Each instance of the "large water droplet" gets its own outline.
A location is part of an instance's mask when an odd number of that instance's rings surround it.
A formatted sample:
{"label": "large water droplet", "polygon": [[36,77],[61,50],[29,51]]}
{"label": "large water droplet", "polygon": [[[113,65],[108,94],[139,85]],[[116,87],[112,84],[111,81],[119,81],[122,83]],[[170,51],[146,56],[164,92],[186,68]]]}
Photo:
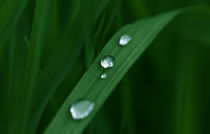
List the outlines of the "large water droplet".
{"label": "large water droplet", "polygon": [[86,100],[78,100],[80,101],[76,101],[75,104],[74,102],[70,108],[70,111],[73,118],[74,119],[76,120],[83,119],[86,117],[93,111],[94,107],[95,104],[93,102]]}
{"label": "large water droplet", "polygon": [[106,69],[106,68],[110,68],[114,66],[114,58],[111,56],[107,56],[101,60],[101,66]]}
{"label": "large water droplet", "polygon": [[124,46],[128,44],[132,38],[130,35],[124,34],[126,35],[122,35],[119,41],[119,44],[122,46]]}
{"label": "large water droplet", "polygon": [[107,75],[108,74],[104,73],[101,75],[101,79],[106,79]]}

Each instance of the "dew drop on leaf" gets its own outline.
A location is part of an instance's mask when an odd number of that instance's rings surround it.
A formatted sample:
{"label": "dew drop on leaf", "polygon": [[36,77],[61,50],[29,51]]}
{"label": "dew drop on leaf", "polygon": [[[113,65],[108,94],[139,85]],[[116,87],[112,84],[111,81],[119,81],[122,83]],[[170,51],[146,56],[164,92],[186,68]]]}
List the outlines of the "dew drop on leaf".
{"label": "dew drop on leaf", "polygon": [[78,101],[77,101],[71,105],[70,110],[71,116],[72,114],[73,119],[77,120],[84,119],[86,117],[93,111],[94,107],[95,104],[93,102],[86,100],[80,100]]}
{"label": "dew drop on leaf", "polygon": [[104,73],[101,75],[101,79],[106,79],[107,75],[108,74]]}
{"label": "dew drop on leaf", "polygon": [[114,64],[114,57],[110,56],[108,56],[104,57],[101,61],[101,66],[106,69],[106,68],[110,68],[114,66],[115,62]]}
{"label": "dew drop on leaf", "polygon": [[119,42],[120,45],[123,46],[127,45],[130,41],[132,38],[130,35],[125,34],[121,36]]}

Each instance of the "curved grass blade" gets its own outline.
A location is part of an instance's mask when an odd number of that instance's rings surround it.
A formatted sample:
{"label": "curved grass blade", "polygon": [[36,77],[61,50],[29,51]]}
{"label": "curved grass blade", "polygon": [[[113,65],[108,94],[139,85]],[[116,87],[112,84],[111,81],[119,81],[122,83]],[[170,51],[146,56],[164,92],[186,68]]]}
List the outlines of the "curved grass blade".
{"label": "curved grass blade", "polygon": [[[108,43],[78,83],[72,92],[68,97],[62,106],[53,120],[46,129],[44,133],[47,134],[58,134],[56,133],[65,134],[69,133],[73,134],[77,134],[81,133],[88,123],[93,117],[116,86],[128,70],[144,51],[151,43],[159,33],[180,11],[175,11],[165,14],[149,19],[144,20],[133,24],[132,25],[128,25],[121,29]],[[88,118],[84,119],[85,120],[79,121],[73,120],[69,112],[69,108],[73,102],[81,98],[85,98],[91,101],[95,102],[95,108]],[[99,64],[101,59],[107,55],[111,55],[115,57],[116,64],[115,67],[110,70],[107,70],[108,76],[104,81],[99,78],[103,71]],[[117,44],[121,35],[126,34],[130,34],[133,38],[132,40],[126,47],[122,48]]]}
{"label": "curved grass blade", "polygon": [[[82,49],[82,42],[80,41],[81,42],[77,42],[77,47],[73,48],[69,51],[71,53],[65,57],[61,62],[53,62],[56,61],[60,61],[54,59],[58,59],[63,56],[64,55],[62,55],[64,51],[63,49],[67,47],[63,47],[56,52],[51,59],[49,63],[46,67],[43,72],[39,78],[39,80],[35,88],[40,90],[40,89],[44,90],[48,89],[46,93],[40,98],[40,104],[35,111],[29,127],[30,131],[31,132],[35,132],[35,131],[40,120],[42,114],[51,97],[52,97],[56,90],[57,89],[68,74],[69,72],[72,68]],[[52,68],[52,66],[56,66],[56,68]],[[54,57],[58,56],[57,57],[57,58]]]}
{"label": "curved grass blade", "polygon": [[[34,132],[40,120],[42,114],[45,108],[52,96],[56,91],[56,90],[60,85],[62,81],[63,81],[70,71],[75,63],[76,60],[80,53],[83,46],[82,47],[83,40],[82,36],[81,31],[86,30],[88,30],[83,27],[83,24],[85,27],[86,23],[86,18],[83,16],[88,16],[86,12],[87,12],[87,7],[85,7],[86,1],[82,1],[78,3],[84,8],[81,8],[78,13],[72,21],[67,27],[67,29],[62,41],[51,57],[46,66],[41,74],[38,79],[38,81],[35,87],[35,91],[39,91],[35,93],[36,98],[35,102],[36,102],[37,107],[33,113],[33,117],[30,124],[30,132]],[[100,6],[99,8],[104,8],[105,3],[104,6]],[[42,92],[41,94],[43,95],[40,95],[40,90]],[[100,2],[96,4],[100,4],[102,2]],[[75,38],[70,38],[73,37]]]}
{"label": "curved grass blade", "polygon": [[83,18],[84,10],[80,10],[80,12],[75,19],[73,23],[69,25],[67,31],[62,39],[58,48],[54,51],[46,65],[43,71],[38,78],[38,80],[35,86],[34,95],[37,97],[33,100],[35,106],[32,119],[29,125],[30,132],[34,132],[36,129],[46,106],[58,87],[59,87],[62,82],[66,77],[73,66],[82,49],[83,45],[82,46],[83,40],[82,35],[83,27],[77,27],[83,25],[84,25],[85,21],[83,21]]}

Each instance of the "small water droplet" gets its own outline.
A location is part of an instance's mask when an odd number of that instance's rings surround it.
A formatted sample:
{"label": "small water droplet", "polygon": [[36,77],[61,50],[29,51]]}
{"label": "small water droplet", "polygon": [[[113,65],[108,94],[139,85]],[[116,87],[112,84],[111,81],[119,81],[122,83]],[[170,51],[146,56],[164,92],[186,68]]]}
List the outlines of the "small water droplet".
{"label": "small water droplet", "polygon": [[119,41],[119,44],[122,46],[124,46],[128,44],[132,38],[130,35],[124,34],[126,35],[122,35]]}
{"label": "small water droplet", "polygon": [[95,104],[93,102],[86,100],[78,100],[80,101],[76,101],[75,104],[74,102],[70,108],[71,116],[72,114],[73,119],[77,120],[84,119],[86,117],[93,111],[94,107]]}
{"label": "small water droplet", "polygon": [[101,75],[101,79],[106,79],[107,75],[108,74],[104,73]]}
{"label": "small water droplet", "polygon": [[114,57],[111,56],[107,56],[101,60],[101,66],[106,69],[106,68],[110,68],[114,66]]}

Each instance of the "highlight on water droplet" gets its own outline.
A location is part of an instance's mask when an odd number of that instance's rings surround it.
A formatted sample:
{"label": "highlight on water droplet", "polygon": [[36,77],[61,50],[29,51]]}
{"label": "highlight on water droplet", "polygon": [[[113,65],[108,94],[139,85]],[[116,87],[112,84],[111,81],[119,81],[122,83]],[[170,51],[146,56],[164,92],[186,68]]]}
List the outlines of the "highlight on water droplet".
{"label": "highlight on water droplet", "polygon": [[110,68],[114,66],[115,62],[114,64],[115,60],[114,57],[113,57],[109,55],[109,56],[104,57],[101,61],[101,66],[106,69],[106,68]]}
{"label": "highlight on water droplet", "polygon": [[108,74],[104,73],[101,75],[101,79],[106,79],[107,75]]}
{"label": "highlight on water droplet", "polygon": [[120,45],[123,46],[127,45],[130,41],[132,38],[130,35],[126,34],[125,34],[121,36],[119,42]]}
{"label": "highlight on water droplet", "polygon": [[70,112],[73,118],[73,119],[78,120],[84,119],[85,118],[93,111],[95,103],[88,100],[84,100],[86,99],[77,101],[75,103],[74,102],[70,108]]}

